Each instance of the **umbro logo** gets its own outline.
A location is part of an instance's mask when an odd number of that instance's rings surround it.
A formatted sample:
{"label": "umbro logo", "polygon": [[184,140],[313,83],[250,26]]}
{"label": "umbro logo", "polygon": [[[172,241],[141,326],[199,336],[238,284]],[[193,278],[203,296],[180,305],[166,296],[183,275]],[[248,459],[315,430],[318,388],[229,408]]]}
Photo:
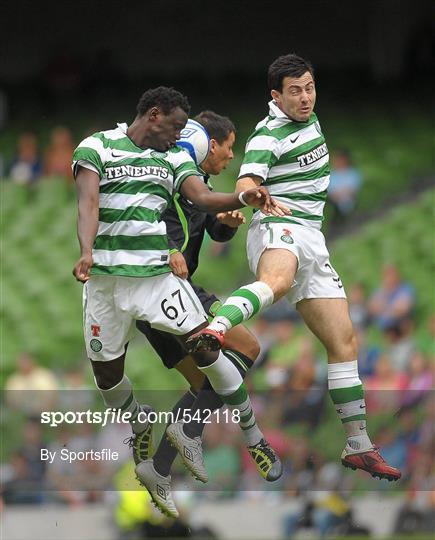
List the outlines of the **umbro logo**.
{"label": "umbro logo", "polygon": [[193,462],[193,455],[190,449],[186,447],[184,447],[183,452],[184,456],[190,461]]}
{"label": "umbro logo", "polygon": [[164,488],[158,484],[157,483],[156,488],[157,493],[162,499],[166,500],[167,498],[166,492]]}
{"label": "umbro logo", "polygon": [[292,144],[296,142],[300,136],[301,135],[297,135],[297,136],[292,139],[291,137],[290,140],[290,141]]}

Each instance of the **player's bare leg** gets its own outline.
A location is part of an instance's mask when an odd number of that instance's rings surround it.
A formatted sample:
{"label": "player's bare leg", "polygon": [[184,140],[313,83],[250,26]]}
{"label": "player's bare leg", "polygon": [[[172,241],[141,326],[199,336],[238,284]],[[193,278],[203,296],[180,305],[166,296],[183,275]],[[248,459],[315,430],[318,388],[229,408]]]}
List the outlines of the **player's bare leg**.
{"label": "player's bare leg", "polygon": [[379,453],[379,449],[373,445],[367,433],[366,422],[366,409],[363,386],[358,374],[356,338],[349,315],[347,300],[343,298],[304,299],[297,304],[297,308],[309,328],[324,345],[328,355],[328,385],[330,394],[347,435],[347,443],[342,455],[342,463],[345,467],[364,470],[376,477],[397,480],[402,476],[399,470],[388,465]]}
{"label": "player's bare leg", "polygon": [[195,334],[188,340],[187,345],[191,351],[216,350],[227,346],[225,342],[227,332],[244,321],[249,319],[278,300],[286,294],[293,284],[298,265],[297,257],[290,251],[283,249],[266,249],[261,256],[257,271],[257,281],[242,287],[233,292],[223,305],[219,308],[213,320],[206,328]]}

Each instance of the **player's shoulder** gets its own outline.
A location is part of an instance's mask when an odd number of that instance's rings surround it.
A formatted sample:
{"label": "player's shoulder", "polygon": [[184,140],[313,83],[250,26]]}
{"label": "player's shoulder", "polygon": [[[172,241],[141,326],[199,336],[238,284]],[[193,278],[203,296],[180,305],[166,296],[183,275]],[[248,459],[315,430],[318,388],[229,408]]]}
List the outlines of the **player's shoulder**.
{"label": "player's shoulder", "polygon": [[288,133],[288,122],[281,118],[278,118],[270,114],[259,122],[256,126],[254,131],[250,138],[267,136],[277,140],[280,140],[285,137]]}
{"label": "player's shoulder", "polygon": [[126,134],[118,127],[114,128],[114,129],[98,131],[91,134],[86,137],[79,143],[78,147],[88,147],[92,148],[101,153],[102,153],[108,149],[115,147],[119,145],[119,141],[126,138]]}

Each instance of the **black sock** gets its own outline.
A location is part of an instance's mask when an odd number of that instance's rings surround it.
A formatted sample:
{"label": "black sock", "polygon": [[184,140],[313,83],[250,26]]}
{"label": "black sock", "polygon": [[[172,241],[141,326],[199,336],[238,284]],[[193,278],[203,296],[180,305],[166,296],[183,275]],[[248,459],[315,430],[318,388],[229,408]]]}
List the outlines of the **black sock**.
{"label": "black sock", "polygon": [[[223,402],[213,389],[207,377],[203,385],[194,402],[191,409],[191,414],[194,419],[183,426],[183,430],[188,437],[193,438],[198,436],[202,436],[203,431],[206,425],[205,420],[208,424],[213,420],[209,413],[219,409],[223,406]],[[239,352],[230,350],[222,350],[223,354],[231,361],[238,370],[244,380],[248,370],[252,367],[253,363],[251,359]]]}
{"label": "black sock", "polygon": [[[176,457],[178,452],[169,442],[166,437],[166,430],[153,457],[153,463],[156,471],[163,476],[167,476]],[[172,410],[174,418],[177,418],[177,411],[190,410],[197,396],[193,389],[189,389],[179,400]],[[183,418],[183,415],[179,413],[179,417]]]}

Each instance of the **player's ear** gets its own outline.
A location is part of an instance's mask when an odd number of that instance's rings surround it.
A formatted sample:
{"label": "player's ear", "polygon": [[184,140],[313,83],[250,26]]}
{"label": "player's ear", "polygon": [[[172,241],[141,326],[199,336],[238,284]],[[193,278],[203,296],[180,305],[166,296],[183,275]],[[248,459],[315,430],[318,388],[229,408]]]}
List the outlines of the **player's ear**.
{"label": "player's ear", "polygon": [[218,145],[217,141],[215,139],[211,138],[210,141],[210,145],[209,154],[215,154],[217,145]]}
{"label": "player's ear", "polygon": [[158,117],[160,115],[160,111],[158,107],[152,107],[148,112],[148,117],[151,121],[155,121]]}
{"label": "player's ear", "polygon": [[280,100],[280,94],[277,90],[273,89],[271,91],[271,96],[274,101],[279,102]]}

